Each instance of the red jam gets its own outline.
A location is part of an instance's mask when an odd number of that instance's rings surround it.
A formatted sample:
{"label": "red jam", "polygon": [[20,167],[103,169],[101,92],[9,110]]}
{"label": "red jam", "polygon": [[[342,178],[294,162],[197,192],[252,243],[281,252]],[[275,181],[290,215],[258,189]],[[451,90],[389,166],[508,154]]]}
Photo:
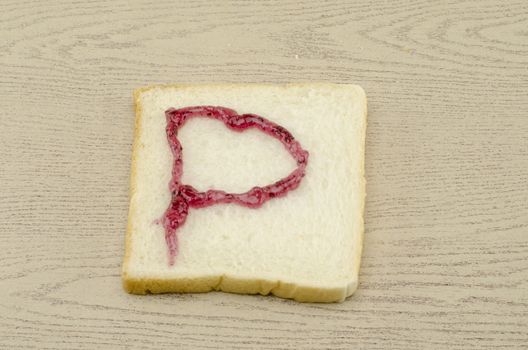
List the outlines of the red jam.
{"label": "red jam", "polygon": [[[237,114],[234,110],[222,107],[204,106],[196,106],[179,109],[170,108],[165,113],[167,121],[166,131],[169,144],[174,157],[172,176],[169,186],[172,196],[171,202],[161,220],[165,229],[165,239],[168,246],[169,256],[169,264],[173,266],[178,248],[178,242],[176,233],[177,229],[185,223],[190,208],[201,208],[220,203],[234,203],[251,208],[259,208],[267,201],[272,198],[284,196],[291,190],[296,189],[304,176],[309,153],[301,147],[299,142],[295,140],[291,133],[284,128],[264,118],[254,114]],[[286,177],[270,185],[262,187],[254,187],[243,193],[228,193],[221,190],[211,189],[201,193],[191,186],[182,184],[181,179],[183,170],[182,153],[182,147],[177,137],[178,130],[191,117],[205,117],[221,121],[229,128],[235,131],[241,132],[249,128],[255,128],[279,140],[297,162],[297,168]]]}

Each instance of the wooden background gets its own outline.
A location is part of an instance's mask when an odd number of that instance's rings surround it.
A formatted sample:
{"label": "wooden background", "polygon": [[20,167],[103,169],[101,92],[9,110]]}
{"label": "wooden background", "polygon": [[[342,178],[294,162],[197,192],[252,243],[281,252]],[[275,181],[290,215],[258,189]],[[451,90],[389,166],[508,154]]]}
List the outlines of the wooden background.
{"label": "wooden background", "polygon": [[[459,349],[526,348],[528,344],[528,5],[526,1],[332,1],[241,1],[208,3],[201,1],[30,1],[0,0],[0,348],[51,349],[269,348]],[[365,246],[358,292],[343,304],[302,304],[271,297],[244,296],[215,293],[196,295],[131,296],[122,291],[120,277],[128,201],[128,184],[133,126],[132,89],[149,84],[179,82],[292,82],[321,81],[362,84],[369,98],[369,125],[367,139],[367,196]]]}

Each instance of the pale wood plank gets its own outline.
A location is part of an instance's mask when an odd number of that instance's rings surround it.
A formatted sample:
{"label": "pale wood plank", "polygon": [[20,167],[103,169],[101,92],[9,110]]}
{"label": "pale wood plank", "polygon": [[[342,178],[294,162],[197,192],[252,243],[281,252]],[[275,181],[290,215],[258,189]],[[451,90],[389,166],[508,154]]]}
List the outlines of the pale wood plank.
{"label": "pale wood plank", "polygon": [[[170,1],[4,1],[0,2],[0,245],[0,348],[79,349],[178,348],[366,348],[371,349],[450,348],[455,349],[526,348],[528,308],[528,4],[523,1],[482,1],[446,2],[409,0],[393,2],[289,1],[176,2]],[[360,287],[356,295],[344,303],[332,305],[303,305],[281,299],[216,293],[201,295],[129,296],[122,291],[119,276],[123,247],[133,123],[131,90],[151,83],[230,81],[234,82],[283,82],[311,81],[356,82],[366,89],[369,99],[369,123],[367,147],[368,191],[365,244]]]}

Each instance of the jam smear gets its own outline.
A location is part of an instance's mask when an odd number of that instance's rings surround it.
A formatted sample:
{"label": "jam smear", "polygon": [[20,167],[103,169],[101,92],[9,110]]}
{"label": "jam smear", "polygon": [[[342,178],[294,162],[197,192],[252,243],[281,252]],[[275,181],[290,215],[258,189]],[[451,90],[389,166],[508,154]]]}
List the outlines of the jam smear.
{"label": "jam smear", "polygon": [[[233,203],[250,208],[259,208],[267,201],[272,198],[285,196],[289,191],[297,188],[305,174],[309,154],[293,136],[290,132],[283,127],[258,115],[252,114],[244,114],[240,115],[234,110],[222,107],[206,106],[196,106],[178,109],[170,108],[165,113],[167,122],[166,131],[168,140],[174,159],[172,173],[172,178],[169,184],[169,188],[172,194],[171,202],[160,221],[165,229],[165,238],[169,253],[169,265],[174,265],[175,257],[178,250],[177,229],[185,223],[190,208],[201,208],[221,203]],[[204,117],[222,121],[229,129],[240,132],[250,128],[255,128],[280,141],[297,162],[297,168],[286,177],[270,185],[262,187],[256,186],[243,193],[228,193],[222,190],[210,189],[204,192],[197,191],[194,187],[180,183],[183,171],[182,147],[177,137],[178,129],[183,126],[188,119],[194,117]]]}

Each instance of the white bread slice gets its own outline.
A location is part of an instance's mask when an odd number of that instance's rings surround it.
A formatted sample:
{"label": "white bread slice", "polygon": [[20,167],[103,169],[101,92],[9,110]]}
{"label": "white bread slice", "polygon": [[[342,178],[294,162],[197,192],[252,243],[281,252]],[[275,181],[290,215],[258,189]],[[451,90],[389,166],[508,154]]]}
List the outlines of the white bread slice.
{"label": "white bread slice", "polygon": [[[133,294],[176,292],[206,292],[214,290],[237,293],[270,294],[303,302],[331,302],[342,301],[357,289],[362,244],[365,191],[364,168],[364,150],[367,110],[365,93],[361,87],[354,85],[307,83],[285,85],[237,84],[152,86],[135,91],[136,125],[132,164],[130,206],[123,271],[124,289]],[[157,223],[164,213],[171,199],[169,188],[173,158],[166,136],[165,109],[200,105],[221,106],[233,109],[239,113],[254,113],[285,127],[310,154],[305,176],[298,187],[284,197],[272,199],[256,210],[233,204],[219,204],[204,208],[190,209],[186,223],[177,230],[179,249],[174,265],[169,265],[163,226]],[[255,185],[266,186],[286,176],[296,167],[295,162],[279,141],[257,130],[234,132],[218,121],[204,118],[195,118],[187,121],[177,134],[183,148],[183,170],[182,183],[189,184],[202,191],[212,188],[233,192],[245,192]]]}

